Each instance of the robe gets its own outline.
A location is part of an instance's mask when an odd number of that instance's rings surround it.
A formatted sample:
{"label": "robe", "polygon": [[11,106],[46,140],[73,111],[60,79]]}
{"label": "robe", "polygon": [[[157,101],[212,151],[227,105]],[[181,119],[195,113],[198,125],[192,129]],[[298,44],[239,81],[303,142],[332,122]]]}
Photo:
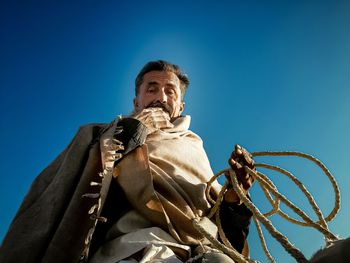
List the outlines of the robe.
{"label": "robe", "polygon": [[[190,118],[186,116],[174,121],[174,127],[167,130],[160,130],[145,137],[145,127],[139,121],[129,118],[123,119],[107,124],[94,124],[82,126],[67,148],[36,178],[10,226],[0,251],[0,262],[74,262],[85,261],[102,246],[109,229],[123,216],[130,211],[129,203],[133,209],[154,226],[167,233],[178,245],[199,245],[206,239],[192,226],[192,220],[196,217],[205,215],[211,207],[205,196],[206,183],[213,175],[200,137],[189,130]],[[213,188],[213,195],[217,194],[221,186],[216,182]],[[110,157],[109,152],[117,153]]]}

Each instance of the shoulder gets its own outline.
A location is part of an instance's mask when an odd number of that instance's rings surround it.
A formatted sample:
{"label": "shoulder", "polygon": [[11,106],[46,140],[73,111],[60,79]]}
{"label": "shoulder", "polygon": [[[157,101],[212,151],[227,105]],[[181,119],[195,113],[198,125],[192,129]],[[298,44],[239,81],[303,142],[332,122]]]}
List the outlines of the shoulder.
{"label": "shoulder", "polygon": [[113,122],[111,123],[92,123],[81,125],[78,129],[73,139],[73,142],[76,142],[80,144],[88,144],[92,142],[93,141],[98,140],[103,133],[110,127],[112,126]]}
{"label": "shoulder", "polygon": [[78,132],[82,131],[98,129],[102,129],[107,127],[112,124],[110,123],[87,123],[89,124],[84,124],[79,127]]}

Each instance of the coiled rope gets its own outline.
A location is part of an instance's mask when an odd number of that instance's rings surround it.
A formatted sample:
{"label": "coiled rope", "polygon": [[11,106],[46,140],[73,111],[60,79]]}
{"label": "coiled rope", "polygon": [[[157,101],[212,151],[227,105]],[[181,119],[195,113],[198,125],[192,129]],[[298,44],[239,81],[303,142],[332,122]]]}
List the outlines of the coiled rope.
{"label": "coiled rope", "polygon": [[[260,223],[262,223],[269,232],[297,262],[309,262],[300,250],[291,244],[286,236],[277,230],[272,224],[268,217],[276,213],[289,222],[303,226],[313,227],[323,234],[327,246],[339,239],[329,231],[327,223],[334,219],[340,208],[340,190],[332,174],[322,162],[314,157],[304,153],[291,151],[287,152],[272,152],[266,151],[264,152],[254,152],[250,154],[254,157],[259,156],[294,156],[303,158],[311,161],[321,168],[328,178],[333,188],[335,196],[334,207],[328,216],[324,217],[321,211],[310,192],[306,188],[292,173],[276,166],[262,163],[255,163],[256,168],[260,167],[276,171],[286,176],[292,180],[304,194],[317,216],[317,221],[313,221],[306,213],[286,198],[285,196],[278,192],[277,188],[269,178],[265,174],[253,170],[246,166],[244,166],[246,172],[250,174],[261,187],[266,197],[272,206],[271,211],[263,214],[246,196],[240,187],[234,171],[230,168],[220,171],[212,177],[208,184],[206,191],[207,199],[214,205],[207,217],[212,218],[215,214],[215,220],[218,227],[218,231],[223,244],[213,237],[199,224],[200,218],[195,219],[193,223],[197,230],[210,240],[215,247],[221,250],[232,258],[235,262],[242,263],[247,263],[252,261],[242,256],[239,252],[235,250],[226,237],[221,225],[219,209],[225,193],[230,183],[240,199],[253,214],[253,217],[263,249],[270,262],[275,262],[267,247],[261,228]],[[210,195],[211,184],[222,174],[226,174],[226,178],[230,178],[230,182],[226,181],[221,190],[216,200],[213,200]],[[290,208],[301,217],[303,221],[298,220],[291,217],[282,211],[279,206],[281,202]]]}

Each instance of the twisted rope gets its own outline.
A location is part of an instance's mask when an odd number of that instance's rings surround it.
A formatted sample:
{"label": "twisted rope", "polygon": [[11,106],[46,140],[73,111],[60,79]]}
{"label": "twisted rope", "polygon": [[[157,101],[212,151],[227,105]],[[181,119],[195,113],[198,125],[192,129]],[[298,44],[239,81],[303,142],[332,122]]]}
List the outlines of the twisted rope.
{"label": "twisted rope", "polygon": [[[294,156],[303,158],[311,161],[321,168],[323,172],[324,172],[331,183],[332,186],[334,191],[335,196],[334,203],[334,207],[330,214],[325,218],[325,222],[329,222],[334,219],[340,208],[340,191],[336,181],[334,177],[324,164],[319,160],[311,155],[299,152],[292,151],[280,152],[262,151],[264,152],[254,152],[252,153],[253,157],[258,156]],[[262,166],[265,164],[256,164],[256,167]],[[265,167],[268,168],[270,167]],[[274,167],[277,168],[279,167]]]}
{"label": "twisted rope", "polygon": [[[306,213],[291,202],[285,196],[278,192],[277,188],[267,176],[260,172],[254,171],[245,165],[245,170],[255,179],[262,189],[266,197],[272,206],[272,210],[264,214],[246,197],[240,186],[235,173],[232,169],[221,170],[210,179],[206,191],[206,195],[210,203],[214,205],[207,217],[212,218],[215,214],[215,220],[218,227],[219,234],[223,244],[213,237],[203,228],[198,223],[198,219],[194,220],[194,227],[212,242],[215,247],[221,250],[228,255],[235,261],[241,263],[249,262],[250,260],[245,258],[233,248],[229,241],[226,237],[221,225],[220,214],[219,216],[220,206],[229,184],[227,180],[219,193],[217,200],[213,200],[210,195],[211,185],[220,175],[224,174],[231,179],[230,183],[240,199],[253,214],[253,217],[264,252],[271,263],[275,262],[268,249],[259,223],[260,221],[273,237],[283,246],[286,251],[300,263],[308,262],[303,253],[289,242],[288,238],[276,229],[272,224],[268,217],[276,213],[290,222],[298,225],[312,227],[319,231],[324,235],[327,245],[339,239],[328,230],[327,222],[331,221],[336,215],[340,208],[340,191],[333,176],[323,163],[314,157],[305,153],[295,152],[268,152],[253,152],[251,156],[297,156],[311,161],[321,168],[328,178],[333,188],[335,195],[335,200],[334,207],[328,216],[324,217],[310,192],[306,188],[292,173],[276,166],[262,163],[256,163],[254,167],[261,167],[279,172],[285,175],[292,180],[304,194],[317,216],[318,221],[313,221]],[[290,208],[305,221],[299,221],[289,216],[279,208],[281,202]]]}

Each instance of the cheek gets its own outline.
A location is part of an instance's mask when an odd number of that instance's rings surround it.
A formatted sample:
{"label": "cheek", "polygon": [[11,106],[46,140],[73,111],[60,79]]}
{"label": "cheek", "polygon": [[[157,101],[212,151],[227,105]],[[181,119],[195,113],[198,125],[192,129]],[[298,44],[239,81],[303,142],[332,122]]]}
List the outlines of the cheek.
{"label": "cheek", "polygon": [[181,102],[179,102],[176,100],[172,100],[170,105],[172,105],[170,106],[174,109],[172,110],[180,111],[181,109]]}
{"label": "cheek", "polygon": [[135,105],[134,105],[136,109],[141,109],[143,106],[143,98],[141,97],[137,97],[135,103]]}
{"label": "cheek", "polygon": [[145,96],[140,96],[137,101],[138,103],[138,108],[141,109],[142,109],[148,106],[153,100],[151,96],[143,95]]}
{"label": "cheek", "polygon": [[177,108],[177,104],[175,100],[171,99],[168,99],[167,104],[173,108]]}

